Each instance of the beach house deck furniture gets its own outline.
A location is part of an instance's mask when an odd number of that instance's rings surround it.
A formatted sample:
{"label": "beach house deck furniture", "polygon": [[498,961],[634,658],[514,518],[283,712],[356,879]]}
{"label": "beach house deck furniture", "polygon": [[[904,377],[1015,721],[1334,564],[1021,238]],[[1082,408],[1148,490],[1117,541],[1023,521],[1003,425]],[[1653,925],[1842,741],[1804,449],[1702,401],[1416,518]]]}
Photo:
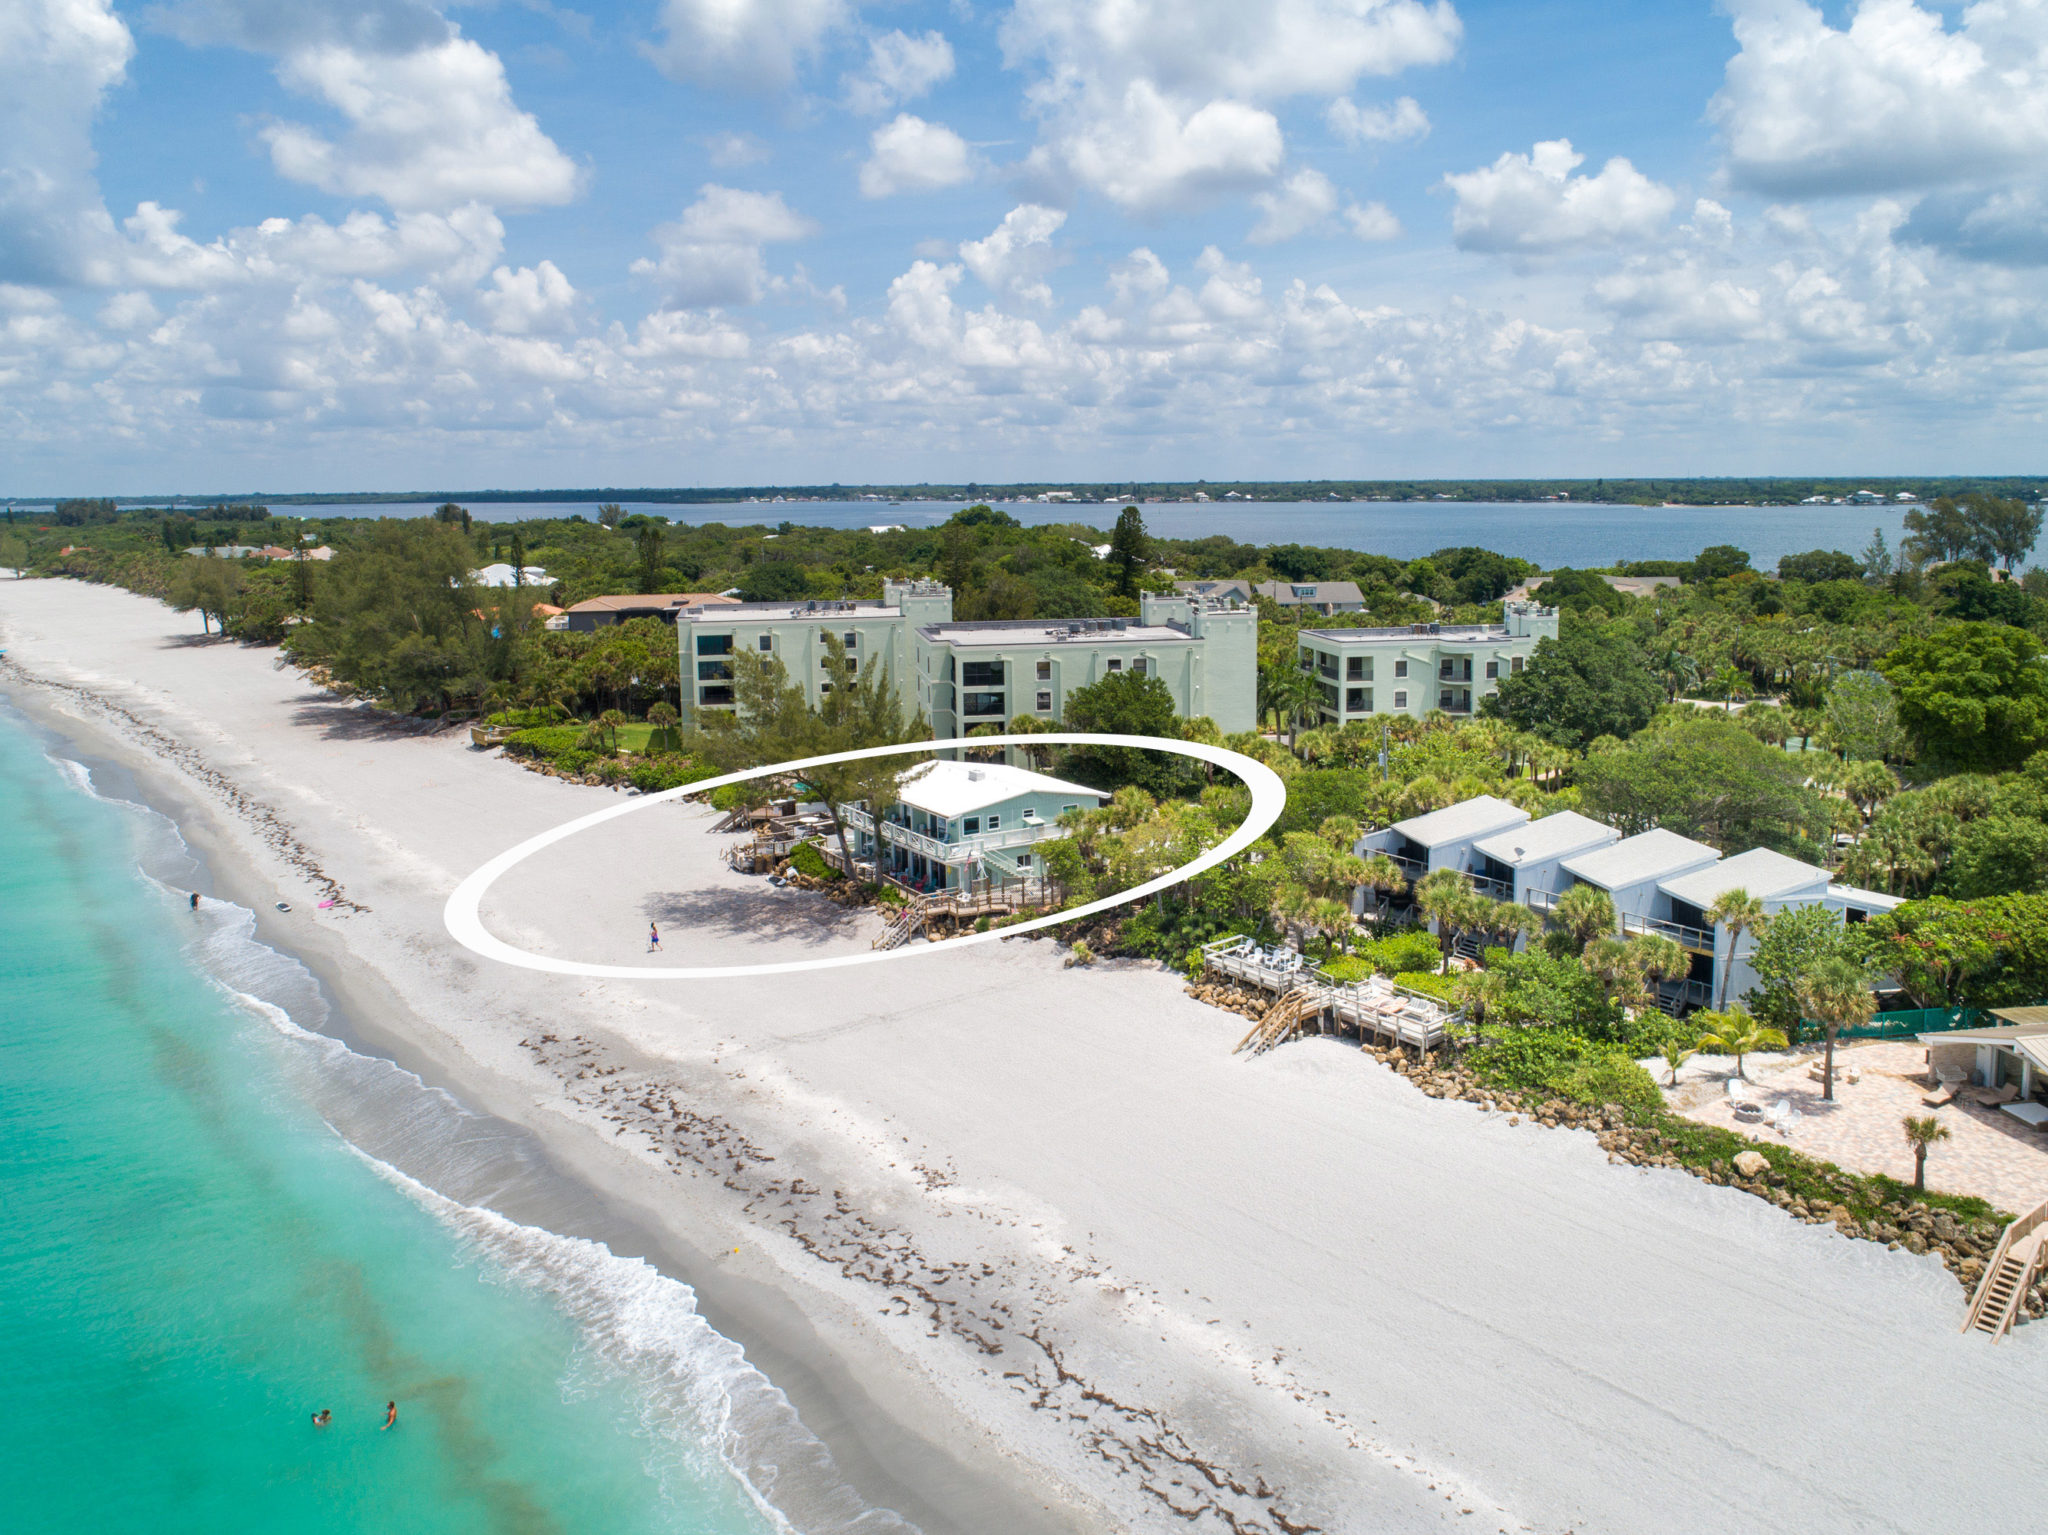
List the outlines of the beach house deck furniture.
{"label": "beach house deck furniture", "polygon": [[937,739],[961,738],[980,725],[1002,726],[1021,715],[1058,725],[1070,693],[1122,672],[1155,677],[1167,687],[1179,715],[1211,718],[1225,733],[1252,729],[1257,721],[1257,609],[1233,598],[1174,592],[1141,594],[1137,618],[955,622],[951,588],[929,580],[885,581],[881,600],[706,604],[678,612],[685,716],[734,706],[733,657],[740,653],[775,657],[814,704],[833,686],[828,634],[856,666],[872,660],[903,697],[906,714],[921,710]]}
{"label": "beach house deck furniture", "polygon": [[1389,628],[1306,629],[1299,632],[1297,666],[1317,683],[1320,722],[1331,726],[1390,713],[1420,718],[1436,710],[1455,716],[1470,716],[1503,678],[1522,671],[1541,639],[1558,637],[1558,611],[1525,601],[1504,603],[1502,623],[1470,625],[1428,623]]}
{"label": "beach house deck furniture", "polygon": [[1922,1033],[1916,1037],[1927,1047],[1929,1067],[1940,1081],[1957,1072],[1978,1090],[1994,1091],[2010,1085],[2012,1091],[2005,1099],[2031,1100],[2048,1089],[2048,1005],[1989,1009],[1999,1023],[1990,1027]]}

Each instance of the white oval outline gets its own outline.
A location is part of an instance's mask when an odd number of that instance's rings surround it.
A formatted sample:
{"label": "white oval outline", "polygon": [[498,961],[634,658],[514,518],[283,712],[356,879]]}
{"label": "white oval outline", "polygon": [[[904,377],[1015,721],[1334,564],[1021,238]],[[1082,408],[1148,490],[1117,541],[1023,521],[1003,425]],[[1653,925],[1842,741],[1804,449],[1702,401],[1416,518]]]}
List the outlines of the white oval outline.
{"label": "white oval outline", "polygon": [[[1142,899],[1216,866],[1246,848],[1274,824],[1287,803],[1284,781],[1271,768],[1239,753],[1206,744],[1146,736],[1050,733],[949,739],[888,745],[799,759],[703,780],[651,795],[643,795],[545,831],[491,859],[461,882],[443,907],[444,925],[457,942],[481,956],[521,968],[580,977],[665,981],[723,979],[817,971],[899,959],[1020,935]],[[1243,823],[1219,844],[1191,862],[1132,889],[1073,908],[986,932],[961,935],[945,942],[804,960],[740,966],[668,967],[597,964],[538,955],[503,942],[487,930],[480,917],[481,900],[498,878],[532,855],[583,830],[660,803],[759,778],[830,764],[942,749],[979,749],[1013,745],[1122,746],[1188,756],[1229,769],[1252,793],[1251,809]]]}

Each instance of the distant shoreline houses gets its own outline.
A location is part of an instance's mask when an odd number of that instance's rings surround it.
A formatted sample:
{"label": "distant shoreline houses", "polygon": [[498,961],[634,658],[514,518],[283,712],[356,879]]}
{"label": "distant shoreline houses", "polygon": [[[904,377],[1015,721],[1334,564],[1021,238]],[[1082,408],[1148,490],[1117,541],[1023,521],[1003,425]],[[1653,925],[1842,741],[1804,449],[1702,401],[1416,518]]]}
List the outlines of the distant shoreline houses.
{"label": "distant shoreline houses", "polygon": [[906,706],[923,710],[937,739],[961,738],[978,725],[1003,726],[1020,714],[1058,725],[1071,692],[1123,671],[1156,677],[1166,685],[1181,716],[1211,718],[1225,734],[1256,728],[1258,707],[1257,609],[1238,601],[1181,593],[1142,593],[1138,618],[957,622],[952,617],[953,593],[941,582],[885,581],[881,600],[759,603],[708,600],[675,610],[686,717],[734,707],[732,656],[743,652],[777,659],[814,705],[833,687],[826,636],[833,635],[856,665],[873,658],[904,693]]}
{"label": "distant shoreline houses", "polygon": [[[1386,854],[1412,884],[1441,869],[1464,875],[1478,893],[1547,915],[1573,885],[1589,885],[1606,893],[1614,905],[1620,936],[1655,935],[1675,940],[1692,956],[1689,974],[1660,984],[1658,1003],[1673,1014],[1699,1007],[1724,1007],[1759,982],[1749,962],[1757,940],[1752,932],[1739,940],[1727,925],[1713,923],[1708,913],[1723,894],[1742,889],[1771,912],[1821,905],[1853,923],[1900,906],[1901,898],[1837,883],[1828,870],[1761,847],[1725,858],[1720,849],[1660,828],[1627,837],[1604,823],[1568,810],[1533,820],[1529,812],[1495,796],[1478,796],[1364,835],[1354,846],[1359,855]],[[1353,906],[1361,910],[1366,893],[1359,891]]]}

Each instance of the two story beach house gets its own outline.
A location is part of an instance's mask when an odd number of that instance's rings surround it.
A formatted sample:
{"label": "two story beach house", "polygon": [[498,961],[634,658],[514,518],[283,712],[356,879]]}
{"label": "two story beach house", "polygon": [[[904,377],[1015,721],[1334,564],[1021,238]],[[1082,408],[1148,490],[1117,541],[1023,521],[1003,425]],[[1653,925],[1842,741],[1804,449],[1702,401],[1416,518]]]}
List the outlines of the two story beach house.
{"label": "two story beach house", "polygon": [[686,713],[733,707],[732,658],[738,652],[777,657],[815,704],[831,688],[826,635],[836,635],[856,664],[874,657],[905,697],[906,712],[922,710],[938,738],[960,738],[979,725],[1002,726],[1020,714],[1059,724],[1069,693],[1121,671],[1149,674],[1166,683],[1180,715],[1211,718],[1226,733],[1254,728],[1257,704],[1257,613],[1232,597],[1146,593],[1137,618],[954,622],[950,588],[930,581],[889,581],[880,601],[726,604],[687,608],[677,614]]}
{"label": "two story beach house", "polygon": [[1319,684],[1321,723],[1334,726],[1377,715],[1400,714],[1420,718],[1436,710],[1455,716],[1473,715],[1480,700],[1497,689],[1500,679],[1522,671],[1540,639],[1558,636],[1558,611],[1532,602],[1504,603],[1502,623],[1481,625],[1418,624],[1395,628],[1304,629],[1299,636],[1299,667]]}
{"label": "two story beach house", "polygon": [[[1614,905],[1619,936],[1652,934],[1676,940],[1693,958],[1687,975],[1664,983],[1658,1001],[1669,1011],[1727,1004],[1758,984],[1750,961],[1759,935],[1710,920],[1711,909],[1725,893],[1742,889],[1769,913],[1821,905],[1853,923],[1900,905],[1900,898],[1837,883],[1826,869],[1759,847],[1726,859],[1714,846],[1659,828],[1626,837],[1603,823],[1572,811],[1536,818],[1495,796],[1480,796],[1364,835],[1354,846],[1361,856],[1385,852],[1412,883],[1441,868],[1465,874],[1479,894],[1524,905],[1546,916],[1574,884],[1605,891]],[[1358,892],[1353,909],[1364,910],[1365,892]]]}
{"label": "two story beach house", "polygon": [[1006,764],[938,761],[921,764],[904,779],[898,803],[885,808],[879,818],[863,808],[844,812],[854,837],[854,855],[900,882],[925,891],[956,890],[978,883],[1036,879],[1043,875],[1041,843],[1067,834],[1058,821],[1064,812],[1101,807],[1109,796],[1091,788]]}

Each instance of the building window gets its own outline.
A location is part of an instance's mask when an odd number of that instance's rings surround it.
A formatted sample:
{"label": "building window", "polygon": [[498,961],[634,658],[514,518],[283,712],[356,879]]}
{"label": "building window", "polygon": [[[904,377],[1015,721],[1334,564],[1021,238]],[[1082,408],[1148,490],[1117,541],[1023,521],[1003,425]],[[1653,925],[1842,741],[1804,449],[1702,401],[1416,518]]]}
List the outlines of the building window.
{"label": "building window", "polygon": [[1321,707],[1333,713],[1338,710],[1338,691],[1334,685],[1318,682],[1317,686]]}
{"label": "building window", "polygon": [[729,655],[733,648],[733,635],[698,634],[696,638],[696,653],[700,656],[718,656]]}
{"label": "building window", "polygon": [[1314,666],[1314,652],[1304,646],[1300,651],[1300,668],[1305,671],[1313,670]]}
{"label": "building window", "polygon": [[1354,656],[1347,658],[1346,677],[1348,681],[1372,681],[1371,661],[1370,657]]}
{"label": "building window", "polygon": [[1404,659],[1397,659],[1394,666],[1394,674],[1396,678],[1406,678],[1408,674],[1408,662]]}
{"label": "building window", "polygon": [[707,706],[729,705],[733,703],[733,689],[728,686],[709,686],[701,687],[699,697],[700,705]]}
{"label": "building window", "polygon": [[1076,811],[1079,806],[1072,804],[1066,804],[1061,807],[1061,813],[1063,814]]}
{"label": "building window", "polygon": [[1346,707],[1348,712],[1357,713],[1372,713],[1372,690],[1365,688],[1348,688],[1346,696]]}
{"label": "building window", "polygon": [[857,648],[859,637],[858,632],[846,632],[842,637],[844,646],[849,649]]}
{"label": "building window", "polygon": [[1028,853],[1018,853],[1015,859],[1017,866],[1021,869],[1031,868],[1032,860],[1032,855]]}
{"label": "building window", "polygon": [[1004,716],[1004,695],[1001,691],[986,692],[962,691],[962,713],[971,717],[983,718]]}
{"label": "building window", "polygon": [[832,669],[833,663],[832,658],[828,655],[820,657],[820,663],[821,669],[828,672]]}
{"label": "building window", "polygon": [[1039,690],[1036,695],[1036,711],[1043,713],[1051,712],[1053,705],[1053,696],[1051,690]]}
{"label": "building window", "polygon": [[1406,691],[1395,691],[1394,696],[1394,708],[1404,711],[1408,706],[1408,696]]}
{"label": "building window", "polygon": [[1106,663],[1106,669],[1110,672],[1120,672],[1123,668],[1123,661],[1119,658],[1111,658]]}
{"label": "building window", "polygon": [[769,634],[763,634],[758,639],[758,650],[762,652],[771,652],[773,648],[773,636]]}
{"label": "building window", "polygon": [[1523,671],[1524,663],[1524,658],[1517,656],[1510,659],[1510,670],[1511,674],[1518,674]]}
{"label": "building window", "polygon": [[1149,667],[1148,659],[1140,657],[1132,662],[1132,670],[1139,675],[1147,674]]}
{"label": "building window", "polygon": [[980,829],[980,819],[976,817],[967,817],[963,823],[963,835],[973,835],[978,833]]}
{"label": "building window", "polygon": [[1440,661],[1440,678],[1449,679],[1454,676],[1455,664],[1451,659],[1445,658]]}
{"label": "building window", "polygon": [[731,667],[729,662],[720,660],[700,660],[697,665],[697,675],[700,681],[728,681],[731,677]]}
{"label": "building window", "polygon": [[1497,679],[1499,675],[1499,664],[1497,660],[1491,660],[1485,663],[1484,675],[1489,680]]}
{"label": "building window", "polygon": [[968,688],[1002,688],[1004,680],[1002,661],[988,662],[963,662],[960,671],[960,683]]}
{"label": "building window", "polygon": [[999,814],[990,814],[987,818],[987,827],[990,832],[994,832],[1000,830],[1001,826],[1001,818]]}
{"label": "building window", "polygon": [[1036,663],[1035,673],[1036,681],[1047,682],[1052,679],[1052,663],[1047,660],[1041,660]]}
{"label": "building window", "polygon": [[829,682],[824,682],[819,685],[819,691],[821,695],[833,692],[833,684]]}

